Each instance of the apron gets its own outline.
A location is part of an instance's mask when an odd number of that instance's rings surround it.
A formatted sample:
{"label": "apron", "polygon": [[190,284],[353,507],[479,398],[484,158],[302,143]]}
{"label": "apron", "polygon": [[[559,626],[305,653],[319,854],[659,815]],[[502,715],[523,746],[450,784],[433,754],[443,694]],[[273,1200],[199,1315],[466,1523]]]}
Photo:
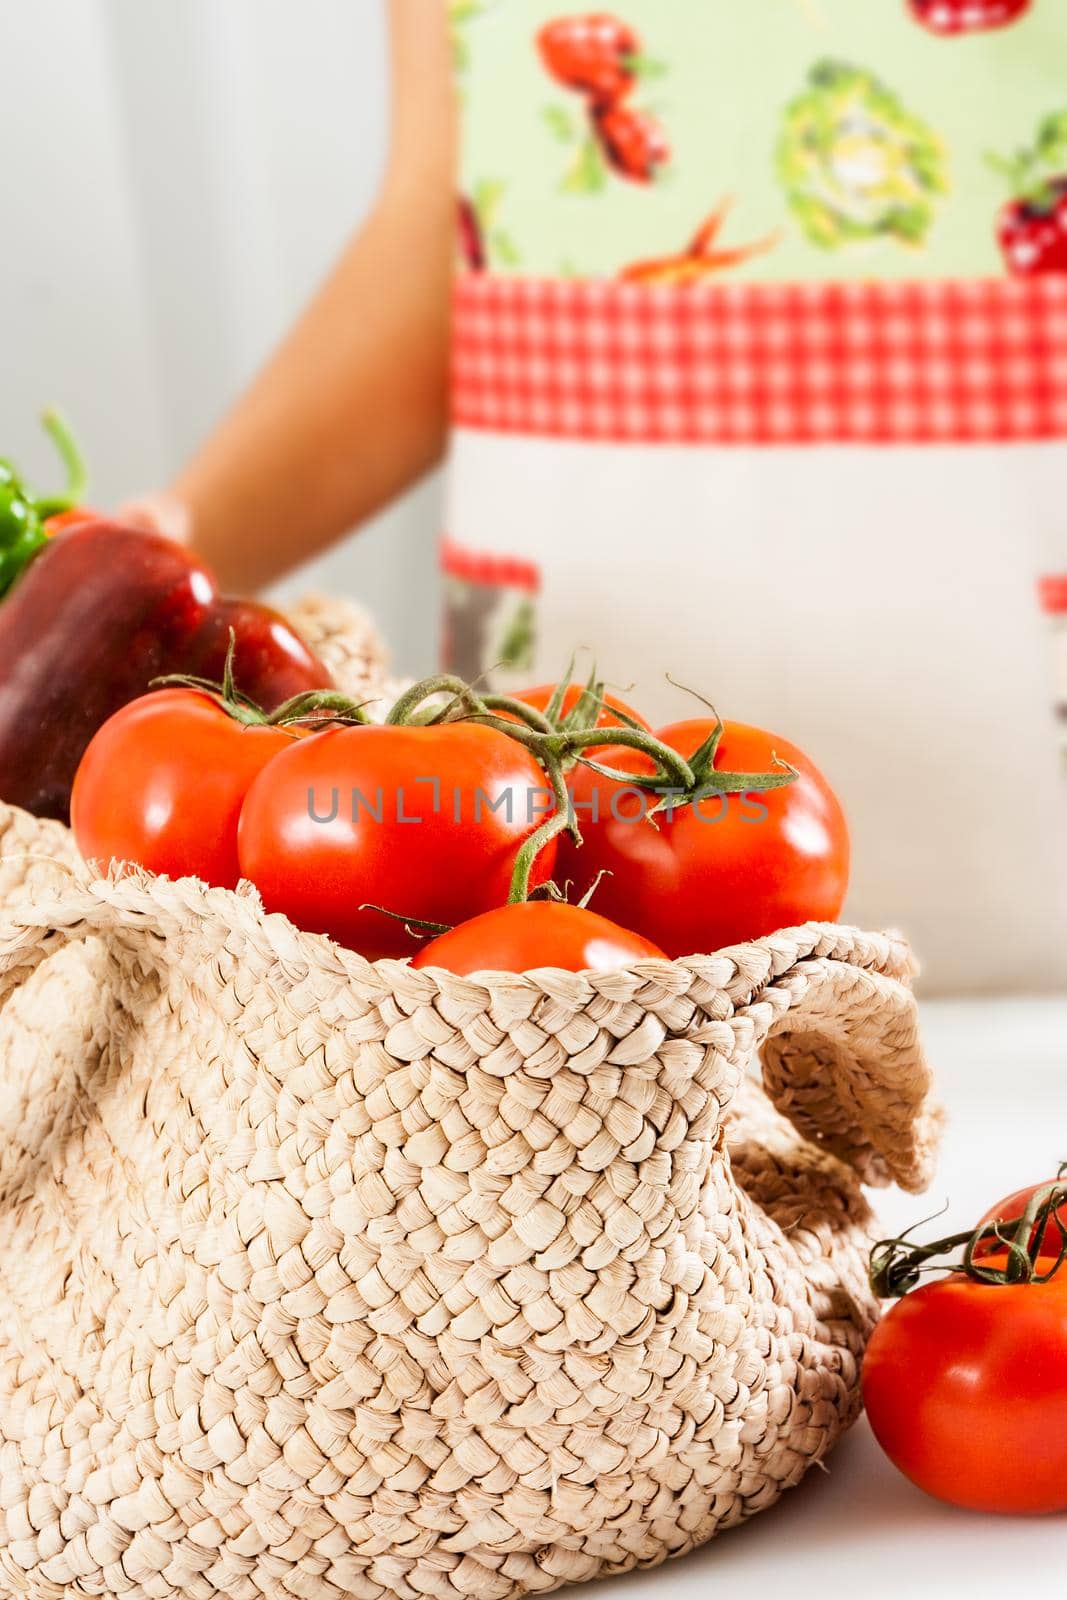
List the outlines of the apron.
{"label": "apron", "polygon": [[701,713],[665,674],[711,698],[725,717],[762,724],[801,745],[834,783],[852,822],[855,867],[846,917],[867,926],[903,925],[916,944],[930,990],[1050,990],[1067,985],[1067,791],[1050,597],[1067,568],[1067,18],[1055,0],[690,0],[620,0],[611,13],[569,14],[554,0],[456,0],[452,7],[464,124],[460,256],[455,309],[454,436],[444,560],[448,662],[467,676],[490,668],[503,686],[558,677],[577,645],[657,723]]}

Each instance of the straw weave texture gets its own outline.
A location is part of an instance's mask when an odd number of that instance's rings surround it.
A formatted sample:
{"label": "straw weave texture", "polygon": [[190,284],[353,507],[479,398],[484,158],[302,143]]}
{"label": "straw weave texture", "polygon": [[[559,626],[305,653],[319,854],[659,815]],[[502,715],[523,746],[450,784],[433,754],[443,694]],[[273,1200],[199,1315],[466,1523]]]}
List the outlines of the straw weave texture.
{"label": "straw weave texture", "polygon": [[[939,1122],[917,1033],[908,951],[897,939],[815,924],[713,955],[592,977],[553,971],[466,979],[361,959],[262,911],[257,895],[147,877],[87,880],[63,827],[0,807],[0,1594],[46,1600],[88,1595],[157,1600],[457,1600],[503,1600],[677,1556],[770,1504],[827,1453],[858,1412],[858,1364],[877,1310],[865,1281],[871,1218],[859,1181],[924,1186]],[[762,1057],[764,1089],[746,1075]]]}

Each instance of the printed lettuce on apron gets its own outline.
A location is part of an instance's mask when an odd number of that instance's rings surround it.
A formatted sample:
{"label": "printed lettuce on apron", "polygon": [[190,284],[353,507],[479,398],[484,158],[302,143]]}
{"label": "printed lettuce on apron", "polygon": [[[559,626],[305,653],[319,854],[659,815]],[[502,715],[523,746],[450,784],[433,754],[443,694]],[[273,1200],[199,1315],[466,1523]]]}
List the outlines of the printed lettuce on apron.
{"label": "printed lettuce on apron", "polygon": [[811,242],[827,250],[889,237],[909,246],[921,246],[936,217],[938,200],[949,192],[947,152],[938,134],[917,116],[871,71],[845,63],[825,59],[812,67],[807,88],[788,106],[778,149],[778,173],[794,214]]}
{"label": "printed lettuce on apron", "polygon": [[484,14],[491,0],[447,0],[447,20],[452,49],[454,69],[458,80],[467,70],[470,63],[469,49],[466,29],[468,24]]}

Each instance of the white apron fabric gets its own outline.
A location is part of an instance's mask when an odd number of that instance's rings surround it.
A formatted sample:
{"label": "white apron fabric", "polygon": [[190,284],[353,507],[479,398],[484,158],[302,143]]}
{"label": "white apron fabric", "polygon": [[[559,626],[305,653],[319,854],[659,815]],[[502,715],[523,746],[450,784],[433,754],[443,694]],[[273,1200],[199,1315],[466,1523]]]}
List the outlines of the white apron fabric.
{"label": "white apron fabric", "polygon": [[1067,478],[1067,445],[766,448],[585,443],[459,430],[453,446],[449,535],[466,549],[536,559],[542,572],[536,657],[528,681],[558,677],[575,645],[586,645],[610,681],[633,688],[632,701],[663,722],[694,714],[695,703],[665,681],[665,672],[713,698],[722,714],[779,731],[806,749],[834,783],[850,816],[854,847],[853,885],[845,915],[863,926],[904,926],[920,953],[928,989],[1037,991],[1067,984],[1067,787],[1056,740],[1048,635],[1040,624],[1034,580],[1053,560]]}

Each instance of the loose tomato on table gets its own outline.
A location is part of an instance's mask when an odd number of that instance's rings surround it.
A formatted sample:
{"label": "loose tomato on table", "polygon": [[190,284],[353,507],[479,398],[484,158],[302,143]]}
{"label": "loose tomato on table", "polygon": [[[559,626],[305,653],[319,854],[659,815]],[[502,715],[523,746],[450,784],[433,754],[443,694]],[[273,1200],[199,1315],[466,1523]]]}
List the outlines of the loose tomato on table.
{"label": "loose tomato on table", "polygon": [[[802,751],[785,739],[743,724],[700,718],[672,724],[655,734],[663,744],[706,769],[706,796],[692,804],[674,804],[651,816],[656,797],[628,787],[634,780],[647,782],[654,765],[644,752],[624,748],[595,750],[596,765],[620,773],[618,779],[580,765],[569,781],[583,842],[562,841],[558,872],[583,893],[603,874],[596,895],[597,911],[634,929],[675,957],[714,950],[810,920],[833,921],[839,915],[847,889],[850,851],[848,829],[840,803],[824,777]],[[715,792],[715,784],[733,788],[734,792]]]}
{"label": "loose tomato on table", "polygon": [[[869,1343],[863,1371],[863,1395],[872,1431],[894,1464],[919,1487],[939,1499],[973,1510],[1011,1514],[1067,1511],[1067,1272],[1062,1270],[1044,1282],[991,1285],[958,1272],[909,1293],[880,1322]],[[1053,1264],[1039,1257],[1038,1269]]]}
{"label": "loose tomato on table", "polygon": [[[894,1464],[921,1488],[937,1498],[973,1510],[1011,1514],[1039,1514],[1067,1510],[1067,1236],[1056,1220],[1067,1209],[1067,1183],[1059,1179],[1021,1191],[990,1211],[975,1228],[929,1244],[917,1244],[907,1236],[882,1242],[872,1253],[871,1285],[881,1297],[900,1297],[871,1335],[863,1367],[863,1396],[873,1433]],[[947,1262],[948,1276],[921,1286],[922,1276],[962,1250],[961,1258]]]}
{"label": "loose tomato on table", "polygon": [[505,906],[473,918],[434,939],[415,956],[411,965],[417,968],[440,968],[461,976],[490,970],[522,973],[546,967],[574,971],[611,971],[632,966],[635,962],[665,958],[663,952],[650,942],[584,907],[545,900]]}
{"label": "loose tomato on table", "polygon": [[[410,929],[416,922],[452,926],[508,902],[519,854],[532,851],[553,801],[542,768],[519,741],[496,729],[468,721],[434,725],[333,729],[284,751],[252,784],[239,819],[239,855],[243,873],[258,886],[268,910],[282,912],[303,929],[326,934],[372,959],[410,955],[418,944]],[[529,885],[535,887],[551,877],[557,841],[549,838],[535,859]]]}
{"label": "loose tomato on table", "polygon": [[195,876],[214,886],[235,887],[240,877],[237,844],[238,819],[247,791],[258,773],[293,742],[294,730],[268,725],[248,725],[237,720],[208,694],[187,688],[169,688],[143,696],[118,711],[96,732],[78,767],[71,796],[71,823],[81,855],[106,869],[113,862],[133,863],[169,877]]}

